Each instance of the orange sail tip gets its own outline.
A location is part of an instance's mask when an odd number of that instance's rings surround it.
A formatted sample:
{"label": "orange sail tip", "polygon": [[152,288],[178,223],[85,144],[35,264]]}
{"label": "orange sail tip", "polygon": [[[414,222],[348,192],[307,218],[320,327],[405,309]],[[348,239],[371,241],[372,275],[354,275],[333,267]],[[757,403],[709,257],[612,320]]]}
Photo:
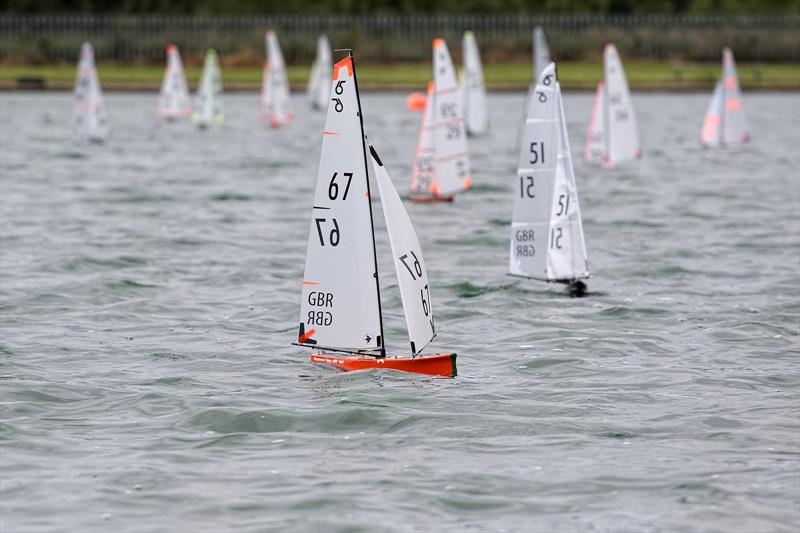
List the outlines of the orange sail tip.
{"label": "orange sail tip", "polygon": [[406,372],[443,377],[453,377],[457,375],[456,361],[457,353],[446,353],[411,356],[396,356],[376,357],[364,355],[342,355],[319,353],[313,353],[310,358],[310,362],[331,366],[343,371],[353,371],[377,368],[383,368]]}
{"label": "orange sail tip", "polygon": [[175,51],[176,51],[176,45],[172,44],[174,43],[169,43],[166,48],[167,53],[171,53]]}
{"label": "orange sail tip", "polygon": [[346,68],[348,72],[348,76],[352,78],[353,72],[352,58],[349,56],[344,58],[338,62],[334,66],[333,75],[333,79],[336,80],[338,79],[339,70],[342,68]]}
{"label": "orange sail tip", "polygon": [[312,337],[315,333],[315,329],[312,329],[297,338],[299,343],[304,343]]}
{"label": "orange sail tip", "polygon": [[428,82],[428,85],[427,89],[429,93],[431,93],[435,92],[435,82],[431,80],[431,81]]}
{"label": "orange sail tip", "polygon": [[419,111],[424,110],[426,105],[427,97],[424,93],[417,91],[409,94],[406,100],[406,105],[408,110],[415,111]]}
{"label": "orange sail tip", "polygon": [[444,45],[444,39],[442,38],[435,38],[433,41],[433,47],[435,48]]}

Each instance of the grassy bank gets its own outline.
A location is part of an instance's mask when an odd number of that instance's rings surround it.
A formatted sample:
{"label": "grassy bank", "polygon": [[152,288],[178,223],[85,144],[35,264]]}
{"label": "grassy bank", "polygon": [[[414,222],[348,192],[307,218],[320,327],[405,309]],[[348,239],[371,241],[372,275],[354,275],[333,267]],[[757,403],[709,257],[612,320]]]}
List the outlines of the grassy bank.
{"label": "grassy bank", "polygon": [[[625,67],[630,84],[635,89],[710,89],[720,73],[720,64],[686,64],[645,61],[627,61]],[[359,82],[366,89],[422,89],[430,76],[430,64],[396,64],[390,65],[364,64],[358,68]],[[800,89],[800,64],[738,64],[740,81],[745,89]],[[7,89],[17,88],[19,78],[42,78],[50,89],[71,89],[75,76],[75,65],[62,64],[34,66],[0,65],[0,86]],[[141,66],[100,64],[98,68],[102,83],[106,89],[158,89],[163,72],[163,66],[145,65]],[[528,63],[486,64],[484,70],[487,86],[496,89],[521,89],[528,84],[532,69]],[[602,73],[600,62],[559,62],[559,76],[564,87],[588,89],[595,86]],[[261,82],[261,71],[257,68],[223,66],[223,79],[228,89],[257,89]],[[302,88],[307,81],[309,66],[290,66],[288,70],[290,82],[294,88]],[[191,85],[200,77],[200,67],[190,67],[186,72]]]}

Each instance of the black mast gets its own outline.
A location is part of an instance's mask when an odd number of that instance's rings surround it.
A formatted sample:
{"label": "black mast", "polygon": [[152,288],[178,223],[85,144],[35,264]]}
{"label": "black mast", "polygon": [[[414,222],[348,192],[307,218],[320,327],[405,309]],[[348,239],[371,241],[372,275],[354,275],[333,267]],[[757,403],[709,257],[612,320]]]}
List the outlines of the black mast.
{"label": "black mast", "polygon": [[357,80],[354,56],[351,49],[344,49],[336,51],[347,51],[352,65],[358,109],[358,113],[362,136],[362,152],[364,156],[364,165],[368,199],[373,250],[373,254],[375,269],[374,274],[377,296],[379,312],[380,334],[379,344],[380,350],[380,357],[385,357],[386,353],[385,348],[385,340],[382,316],[382,311],[378,270],[373,213],[372,209],[367,156],[366,147],[366,139],[364,129],[364,125]]}

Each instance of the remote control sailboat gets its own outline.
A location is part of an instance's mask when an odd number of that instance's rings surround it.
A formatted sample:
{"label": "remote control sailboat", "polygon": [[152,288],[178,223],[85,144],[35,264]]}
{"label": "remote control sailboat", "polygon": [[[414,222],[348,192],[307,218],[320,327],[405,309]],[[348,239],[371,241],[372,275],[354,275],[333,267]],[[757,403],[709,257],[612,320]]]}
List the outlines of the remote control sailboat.
{"label": "remote control sailboat", "polygon": [[193,110],[192,121],[197,124],[200,128],[204,129],[215,123],[222,124],[224,118],[221,98],[222,90],[222,78],[216,50],[209,49],[206,55]]}
{"label": "remote control sailboat", "polygon": [[[471,179],[461,92],[448,48],[444,40],[438,37],[433,42],[433,83],[429,84],[427,100],[419,135],[416,156],[410,184],[411,200],[424,202],[439,201],[452,201],[454,195],[471,188]],[[430,162],[420,174],[418,171],[419,157],[429,157]]]}
{"label": "remote control sailboat", "polygon": [[709,148],[728,147],[748,142],[750,138],[747,132],[747,124],[742,105],[742,99],[732,51],[726,46],[723,50],[723,70],[721,78],[717,81],[715,89],[706,114],[701,132],[701,142],[703,146]]}
{"label": "remote control sailboat", "polygon": [[165,117],[169,122],[181,117],[187,117],[191,115],[191,106],[187,83],[180,55],[176,45],[170,43],[167,47],[167,64],[159,96],[156,112],[159,117]]}
{"label": "remote control sailboat", "polygon": [[318,110],[323,110],[327,108],[331,78],[332,60],[331,48],[327,36],[323,34],[318,37],[316,57],[313,61],[307,89],[307,96],[313,109]]}
{"label": "remote control sailboat", "polygon": [[[308,241],[297,345],[312,348],[311,362],[328,365],[344,370],[383,368],[431,375],[452,376],[456,374],[456,353],[420,354],[435,335],[430,287],[419,243],[411,221],[375,149],[366,143],[356,75],[352,52],[348,50],[348,55],[334,66]],[[379,190],[398,281],[410,342],[410,355],[386,355],[374,229],[367,164],[369,158]]]}
{"label": "remote control sailboat", "polygon": [[468,31],[464,33],[462,44],[462,50],[464,69],[462,73],[461,83],[464,102],[464,118],[467,134],[474,136],[486,133],[489,127],[486,91],[479,49],[473,32]]}
{"label": "remote control sailboat", "polygon": [[290,97],[288,79],[286,68],[279,42],[275,32],[270,30],[266,32],[266,59],[263,70],[261,98],[260,103],[260,118],[261,122],[275,128],[292,123],[293,115],[290,104]]}
{"label": "remote control sailboat", "polygon": [[109,136],[109,127],[101,88],[95,65],[94,50],[90,42],[86,42],[82,45],[74,94],[75,104],[74,102],[73,128],[79,135],[93,142],[102,142]]}
{"label": "remote control sailboat", "polygon": [[590,276],[575,179],[561,93],[554,62],[541,72],[528,108],[521,143],[513,208],[509,271],[510,275],[552,282],[566,283],[571,296],[582,296],[587,288],[581,280]]}

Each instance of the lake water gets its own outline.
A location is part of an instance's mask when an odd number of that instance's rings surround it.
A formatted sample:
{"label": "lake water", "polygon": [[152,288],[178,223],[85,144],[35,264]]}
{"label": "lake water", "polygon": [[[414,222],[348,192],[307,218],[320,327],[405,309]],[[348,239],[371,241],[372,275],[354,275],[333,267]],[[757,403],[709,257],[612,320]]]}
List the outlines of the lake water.
{"label": "lake water", "polygon": [[[470,142],[474,188],[450,205],[407,205],[425,252],[439,334],[429,349],[457,351],[459,377],[445,380],[383,371],[340,373],[308,364],[309,351],[290,345],[296,336],[306,241],[324,117],[295,94],[296,123],[281,130],[264,129],[257,123],[257,94],[225,95],[226,124],[208,131],[155,120],[155,94],[107,94],[113,138],[103,146],[76,142],[70,136],[71,95],[0,93],[0,417],[0,528],[4,531],[557,531],[797,531],[800,525],[800,101],[799,93],[745,93],[753,143],[740,151],[704,152],[697,141],[709,94],[633,94],[645,150],[642,161],[612,171],[586,166],[579,160],[592,94],[564,95],[591,268],[590,297],[570,300],[559,286],[507,277],[509,224],[517,154],[514,142],[523,94],[491,94],[492,133]],[[405,110],[403,93],[367,93],[362,96],[367,131],[400,191],[404,191],[421,115]],[[404,322],[380,211],[375,212],[388,346],[405,351]]]}

